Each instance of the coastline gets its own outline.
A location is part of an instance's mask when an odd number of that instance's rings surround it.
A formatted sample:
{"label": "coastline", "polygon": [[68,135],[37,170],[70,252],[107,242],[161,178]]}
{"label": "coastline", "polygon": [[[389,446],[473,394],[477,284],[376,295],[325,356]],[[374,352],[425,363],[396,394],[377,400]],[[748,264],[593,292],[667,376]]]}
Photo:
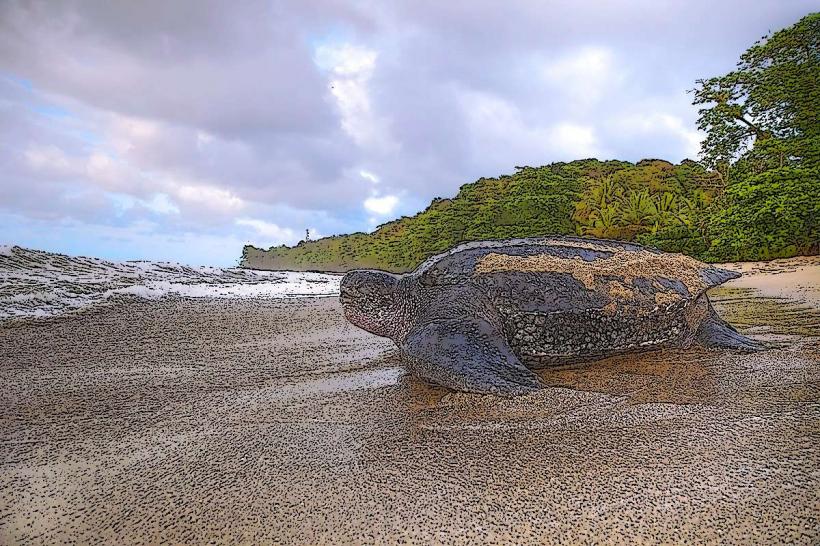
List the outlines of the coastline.
{"label": "coastline", "polygon": [[[618,357],[575,369],[540,373],[550,388],[514,400],[454,393],[423,384],[404,372],[393,343],[365,333],[344,321],[337,298],[253,299],[129,298],[52,318],[22,319],[0,323],[0,377],[5,388],[0,413],[0,542],[39,544],[65,541],[132,544],[169,542],[308,543],[438,542],[575,543],[594,540],[604,543],[708,542],[816,543],[820,473],[820,338],[807,334],[820,309],[792,274],[801,263],[778,267],[779,296],[767,291],[773,271],[759,271],[715,294],[717,309],[746,332],[773,340],[771,350],[749,355],[695,349]],[[770,310],[789,310],[783,320]]]}
{"label": "coastline", "polygon": [[763,262],[741,262],[722,264],[714,264],[742,273],[742,277],[732,282],[732,287],[753,289],[765,297],[786,298],[806,303],[820,309],[820,256],[801,256],[792,258],[779,259]]}

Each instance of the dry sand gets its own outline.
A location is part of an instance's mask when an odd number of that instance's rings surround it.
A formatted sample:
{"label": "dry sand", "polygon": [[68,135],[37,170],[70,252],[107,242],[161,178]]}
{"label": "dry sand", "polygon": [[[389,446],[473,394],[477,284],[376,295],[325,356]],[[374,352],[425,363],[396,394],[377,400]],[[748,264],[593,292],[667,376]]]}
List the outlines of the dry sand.
{"label": "dry sand", "polygon": [[816,291],[820,261],[805,259],[779,265],[782,273],[761,270],[714,293],[721,314],[775,347],[753,356],[701,350],[654,353],[612,359],[583,367],[541,373],[549,389],[512,400],[452,393],[423,385],[405,374],[390,343],[346,325],[335,299],[308,299],[290,302],[207,300],[128,301],[52,319],[19,320],[0,324],[0,542],[9,544],[108,543],[126,544],[229,543],[691,543],[818,544],[820,537],[820,351],[820,309],[806,293]]}
{"label": "dry sand", "polygon": [[773,260],[768,262],[748,262],[723,264],[719,266],[741,272],[743,277],[733,282],[732,286],[738,288],[752,288],[762,295],[770,297],[795,299],[820,309],[820,256]]}

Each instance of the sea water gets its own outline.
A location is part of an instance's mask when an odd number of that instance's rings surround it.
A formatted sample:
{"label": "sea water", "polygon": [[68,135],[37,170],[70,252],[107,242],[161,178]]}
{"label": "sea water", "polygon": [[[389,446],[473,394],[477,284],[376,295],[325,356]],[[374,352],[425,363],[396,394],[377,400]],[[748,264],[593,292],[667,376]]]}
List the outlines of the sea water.
{"label": "sea water", "polygon": [[43,317],[106,302],[118,296],[130,296],[148,299],[168,297],[216,298],[287,298],[311,296],[334,296],[339,294],[340,276],[326,274],[193,266],[162,262],[140,261],[115,262],[96,258],[76,257],[12,246],[0,246],[0,320],[15,317]]}

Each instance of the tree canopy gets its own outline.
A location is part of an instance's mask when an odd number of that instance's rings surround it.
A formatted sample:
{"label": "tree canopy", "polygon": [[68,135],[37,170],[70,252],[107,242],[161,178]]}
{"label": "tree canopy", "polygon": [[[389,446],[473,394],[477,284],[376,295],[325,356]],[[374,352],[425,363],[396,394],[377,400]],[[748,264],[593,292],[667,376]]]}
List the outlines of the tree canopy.
{"label": "tree canopy", "polygon": [[708,134],[702,144],[702,159],[708,167],[726,169],[738,160],[742,160],[741,165],[755,173],[796,163],[816,166],[819,159],[817,151],[820,144],[820,23],[820,12],[805,17],[793,26],[763,37],[742,55],[736,69],[726,75],[698,80],[694,91],[694,104],[703,106],[699,111],[698,127]]}

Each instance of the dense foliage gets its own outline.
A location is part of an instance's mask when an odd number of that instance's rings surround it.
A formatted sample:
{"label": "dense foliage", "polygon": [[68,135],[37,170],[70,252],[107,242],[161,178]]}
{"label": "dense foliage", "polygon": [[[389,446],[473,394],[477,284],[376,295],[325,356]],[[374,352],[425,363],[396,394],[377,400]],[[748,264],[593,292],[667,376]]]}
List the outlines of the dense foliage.
{"label": "dense foliage", "polygon": [[697,81],[693,103],[700,106],[698,126],[707,133],[699,163],[687,160],[676,166],[660,159],[637,162],[585,160],[519,169],[512,175],[480,180],[463,186],[453,199],[435,199],[427,209],[412,217],[405,217],[386,224],[369,234],[357,233],[263,250],[247,245],[243,253],[243,266],[272,269],[343,271],[360,267],[408,271],[430,256],[467,240],[565,234],[635,241],[711,261],[754,260],[817,253],[820,236],[820,52],[820,14],[810,14],[791,27],[763,38],[743,54],[736,70],[726,75]]}
{"label": "dense foliage", "polygon": [[820,21],[820,13],[808,15],[795,24],[757,42],[742,55],[736,70],[722,76],[699,80],[694,91],[694,104],[703,106],[699,111],[698,127],[708,134],[702,145],[703,162],[709,167],[718,169],[728,177],[733,166],[742,175],[750,171],[755,174],[770,169],[801,163],[807,166],[818,166],[820,143]]}
{"label": "dense foliage", "polygon": [[820,170],[783,167],[745,178],[729,187],[726,197],[727,206],[716,211],[711,219],[711,244],[706,257],[718,260],[763,260],[805,254],[818,254],[820,239]]}

